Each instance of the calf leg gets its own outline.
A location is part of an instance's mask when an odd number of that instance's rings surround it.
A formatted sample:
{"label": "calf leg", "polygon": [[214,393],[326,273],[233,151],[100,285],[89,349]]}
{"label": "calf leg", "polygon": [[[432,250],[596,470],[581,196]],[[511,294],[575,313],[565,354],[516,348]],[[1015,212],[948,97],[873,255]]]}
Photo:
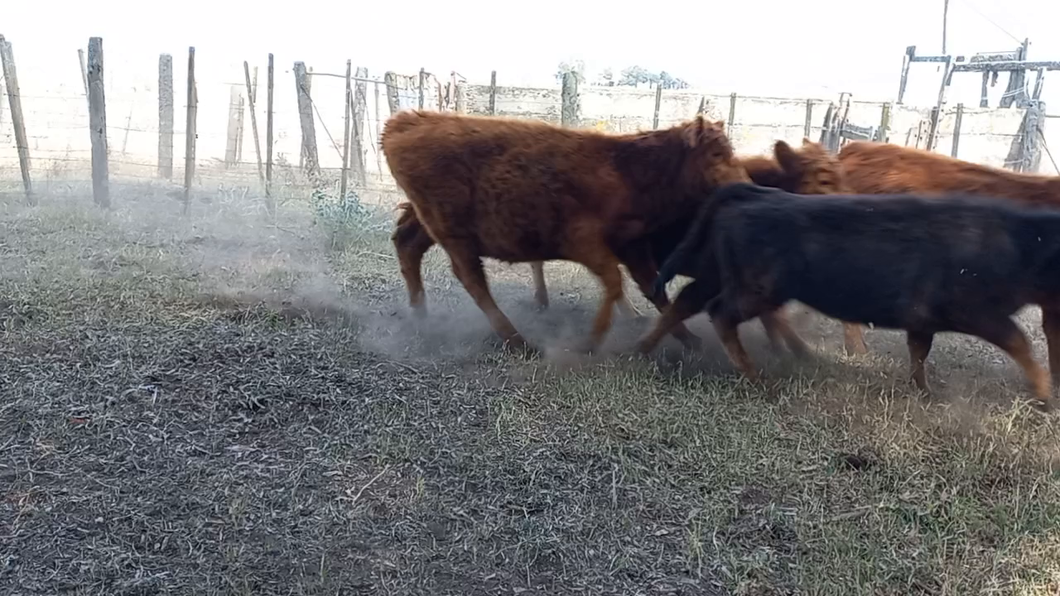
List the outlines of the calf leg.
{"label": "calf leg", "polygon": [[1048,352],[1049,368],[1051,373],[1052,381],[1054,385],[1060,384],[1060,308],[1052,305],[1042,306],[1042,326],[1047,342]]}
{"label": "calf leg", "polygon": [[453,271],[455,275],[487,317],[493,329],[509,347],[516,349],[529,349],[529,347],[504,313],[499,309],[490,292],[481,259],[475,252],[460,244],[450,243],[444,247],[449,255]]}
{"label": "calf leg", "polygon": [[688,318],[702,311],[710,299],[714,297],[713,289],[699,281],[694,281],[682,289],[672,304],[662,310],[662,314],[657,320],[653,328],[638,341],[637,350],[642,353],[649,353],[657,346],[658,342],[674,328]]}
{"label": "calf leg", "polygon": [[613,312],[618,302],[622,300],[623,296],[622,278],[617,257],[605,246],[601,246],[582,259],[582,263],[592,272],[599,277],[604,289],[604,297],[595,318],[589,340],[585,350],[591,352],[597,349],[611,326]]}
{"label": "calf leg", "polygon": [[[657,272],[657,268],[651,255],[648,244],[625,250],[622,255],[624,263],[643,294],[653,303],[660,312],[665,312],[670,302],[664,291],[654,296],[652,288]],[[670,332],[688,349],[698,349],[702,343],[701,339],[690,332],[682,321],[703,308],[701,306],[694,312],[668,323]]]}
{"label": "calf leg", "polygon": [[623,297],[618,301],[617,306],[618,310],[625,316],[631,318],[635,318],[641,316],[640,312],[632,303],[624,293]]}
{"label": "calf leg", "polygon": [[851,323],[843,323],[844,339],[844,344],[845,350],[848,355],[865,355],[868,351],[864,339],[863,328],[859,325]]}
{"label": "calf leg", "polygon": [[929,354],[932,347],[934,334],[929,332],[917,331],[907,331],[907,344],[910,355],[910,375],[918,389],[926,393],[931,393],[927,382],[924,364]]}
{"label": "calf leg", "polygon": [[543,265],[543,261],[536,261],[531,263],[533,277],[533,281],[535,289],[535,300],[540,310],[546,310],[549,306],[549,299],[548,292],[544,276]]}
{"label": "calf leg", "polygon": [[720,296],[711,304],[710,313],[713,325],[730,360],[740,373],[751,381],[756,381],[759,377],[748,354],[742,345],[738,333],[738,326],[744,319]]}
{"label": "calf leg", "polygon": [[808,358],[812,355],[813,351],[795,331],[787,320],[787,316],[782,308],[774,311],[761,313],[760,317],[767,334],[774,347],[778,346],[777,336],[783,339],[789,350],[799,358]]}
{"label": "calf leg", "polygon": [[415,314],[421,317],[426,315],[425,294],[423,284],[421,268],[424,254],[434,245],[434,241],[420,222],[415,218],[404,221],[399,221],[397,228],[392,235],[392,240],[398,257],[401,273],[406,283],[409,296],[409,303]]}
{"label": "calf leg", "polygon": [[1032,391],[1036,398],[1047,405],[1051,403],[1051,387],[1049,375],[1034,359],[1032,346],[1029,340],[1012,319],[1006,317],[994,320],[979,320],[968,332],[978,336],[996,345],[1010,355],[1022,368],[1031,385]]}

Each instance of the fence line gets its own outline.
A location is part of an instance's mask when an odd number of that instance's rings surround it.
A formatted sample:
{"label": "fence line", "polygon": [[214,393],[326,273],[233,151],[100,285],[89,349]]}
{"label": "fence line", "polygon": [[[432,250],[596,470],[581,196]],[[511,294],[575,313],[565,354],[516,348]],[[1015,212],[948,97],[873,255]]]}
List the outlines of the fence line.
{"label": "fence line", "polygon": [[[257,69],[264,64],[248,60],[229,70],[164,54],[158,59],[158,72],[129,72],[99,64],[99,102],[103,103],[108,178],[148,181],[195,187],[236,180],[264,191],[274,168],[305,197],[310,189],[338,185],[344,168],[355,174],[351,189],[393,187],[380,145],[382,126],[394,111],[415,108],[538,119],[586,128],[621,132],[670,126],[698,114],[724,121],[738,153],[767,153],[778,138],[787,141],[866,138],[951,152],[966,160],[1033,171],[1041,154],[1041,146],[1027,141],[1041,134],[1024,134],[1031,110],[946,106],[935,116],[930,108],[846,100],[842,131],[826,118],[838,108],[836,101],[620,87],[579,86],[576,77],[564,78],[573,88],[523,88],[498,85],[496,71],[488,84],[472,84],[453,71],[447,78],[423,70],[413,75],[371,73],[362,68],[347,78],[356,91],[346,94],[347,75],[313,71],[304,65],[274,75],[274,103],[264,101],[257,89]],[[32,183],[81,178],[91,171],[92,153],[87,94],[72,93],[71,89],[89,89],[87,80],[24,81],[21,90],[16,85],[11,40],[0,45],[4,49],[6,109],[0,110],[0,181],[23,182],[28,197],[32,197]],[[316,127],[321,128],[333,149],[317,154]],[[244,154],[246,135],[255,136],[255,155]],[[1040,132],[1050,115],[1038,113],[1032,129]],[[350,134],[350,150],[345,153],[338,143]],[[173,95],[162,102],[160,88]]]}

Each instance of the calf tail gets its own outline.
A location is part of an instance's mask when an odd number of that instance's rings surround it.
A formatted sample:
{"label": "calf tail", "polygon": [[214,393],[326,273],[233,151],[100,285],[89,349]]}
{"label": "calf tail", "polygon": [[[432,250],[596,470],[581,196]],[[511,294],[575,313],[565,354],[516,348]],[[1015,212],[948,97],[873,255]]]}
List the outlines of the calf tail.
{"label": "calf tail", "polygon": [[707,240],[706,236],[709,232],[710,225],[717,210],[717,201],[710,200],[707,204],[702,205],[695,220],[681,241],[660,267],[655,281],[652,287],[653,297],[660,297],[665,295],[665,286],[681,271],[686,269],[702,249]]}
{"label": "calf tail", "polygon": [[653,296],[658,297],[665,295],[665,287],[672,279],[696,260],[706,248],[712,224],[717,213],[721,207],[731,200],[738,199],[740,194],[750,189],[759,189],[756,185],[745,183],[736,183],[725,186],[709,196],[701,206],[692,224],[681,241],[661,266],[652,288]]}

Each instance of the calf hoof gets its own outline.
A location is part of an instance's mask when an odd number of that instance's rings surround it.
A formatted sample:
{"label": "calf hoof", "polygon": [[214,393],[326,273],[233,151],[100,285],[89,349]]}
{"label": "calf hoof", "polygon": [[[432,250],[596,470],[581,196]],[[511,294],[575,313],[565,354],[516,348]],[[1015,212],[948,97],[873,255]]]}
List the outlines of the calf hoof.
{"label": "calf hoof", "polygon": [[548,310],[550,305],[549,300],[547,296],[535,296],[535,300],[536,310],[539,312],[543,312]]}
{"label": "calf hoof", "polygon": [[537,356],[541,353],[539,349],[525,341],[521,335],[517,334],[503,341],[503,349],[508,352],[517,355],[529,357]]}
{"label": "calf hoof", "polygon": [[424,320],[427,316],[427,309],[426,305],[421,303],[422,304],[414,304],[410,305],[410,308],[414,317],[419,320]]}
{"label": "calf hoof", "polygon": [[1050,399],[1032,398],[1031,404],[1035,409],[1043,413],[1051,413],[1056,411],[1055,399]]}
{"label": "calf hoof", "polygon": [[852,344],[845,345],[845,351],[848,356],[863,356],[868,354],[868,349],[864,343],[859,343],[851,345]]}

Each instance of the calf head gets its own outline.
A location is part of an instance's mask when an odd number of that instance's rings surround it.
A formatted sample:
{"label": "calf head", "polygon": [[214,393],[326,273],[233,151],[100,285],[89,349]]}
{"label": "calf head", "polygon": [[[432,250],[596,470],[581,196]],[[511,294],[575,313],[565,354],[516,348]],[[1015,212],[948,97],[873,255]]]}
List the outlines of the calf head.
{"label": "calf head", "polygon": [[777,141],[774,146],[774,157],[785,174],[785,178],[791,181],[791,188],[784,188],[790,192],[801,194],[840,194],[849,192],[844,177],[842,167],[837,157],[829,153],[822,145],[803,137],[802,146],[796,150],[783,140]]}
{"label": "calf head", "polygon": [[678,126],[687,155],[681,175],[681,182],[685,191],[695,194],[708,193],[720,186],[738,182],[751,182],[746,170],[736,157],[731,142],[725,133],[723,121],[708,121],[699,115],[695,119]]}

